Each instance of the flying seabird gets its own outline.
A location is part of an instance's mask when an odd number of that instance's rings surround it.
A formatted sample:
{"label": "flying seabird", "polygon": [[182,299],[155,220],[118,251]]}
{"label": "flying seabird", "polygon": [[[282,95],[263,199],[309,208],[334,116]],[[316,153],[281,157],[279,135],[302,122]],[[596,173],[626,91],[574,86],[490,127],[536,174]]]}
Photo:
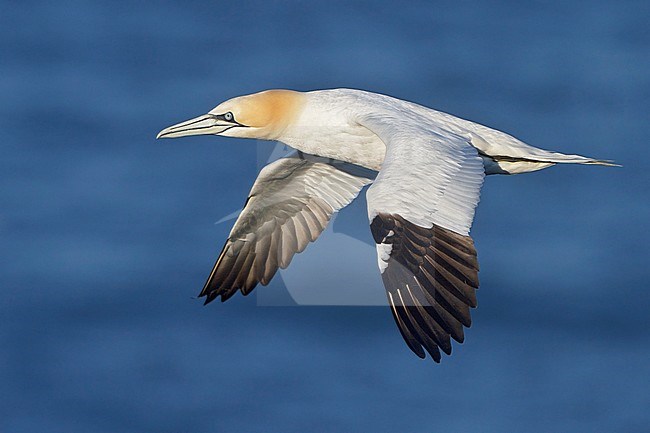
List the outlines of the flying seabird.
{"label": "flying seabird", "polygon": [[462,344],[465,328],[471,325],[470,309],[477,306],[475,290],[479,287],[477,253],[469,233],[485,175],[533,172],[560,163],[615,165],[607,161],[549,151],[531,146],[503,132],[410,102],[379,94],[349,88],[306,92],[270,90],[225,101],[206,114],[162,130],[156,138],[170,138],[205,134],[279,141],[298,151],[264,167],[255,181],[248,198],[200,294],[206,304],[219,297],[224,302],[239,290],[246,296],[259,283],[266,286],[279,268],[286,268],[295,254],[301,252],[321,234],[334,214],[354,200],[365,185],[371,184],[366,193],[371,233],[376,243],[378,264],[393,317],[408,347],[419,357],[425,358],[425,349],[434,361],[441,362],[440,350],[450,355],[452,338]]}

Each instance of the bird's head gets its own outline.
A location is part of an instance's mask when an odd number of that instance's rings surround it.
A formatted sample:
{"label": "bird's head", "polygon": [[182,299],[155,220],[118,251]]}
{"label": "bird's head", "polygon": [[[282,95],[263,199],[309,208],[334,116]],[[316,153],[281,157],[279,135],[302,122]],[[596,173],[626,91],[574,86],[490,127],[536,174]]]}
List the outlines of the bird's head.
{"label": "bird's head", "polygon": [[174,125],[164,129],[158,134],[156,138],[172,138],[193,135],[219,135],[231,137],[266,139],[277,139],[288,125],[294,120],[299,113],[304,103],[304,94],[295,91],[285,90],[269,90],[263,92],[238,97],[225,101],[206,114]]}

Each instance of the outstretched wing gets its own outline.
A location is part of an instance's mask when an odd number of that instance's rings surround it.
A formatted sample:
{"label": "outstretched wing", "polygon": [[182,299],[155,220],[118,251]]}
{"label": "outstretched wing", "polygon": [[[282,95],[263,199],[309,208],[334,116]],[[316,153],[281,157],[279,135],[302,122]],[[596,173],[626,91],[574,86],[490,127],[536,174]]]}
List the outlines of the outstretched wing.
{"label": "outstretched wing", "polygon": [[470,309],[477,306],[475,292],[478,287],[478,265],[475,248],[469,233],[484,176],[484,166],[476,149],[464,138],[430,125],[402,119],[387,120],[369,117],[361,120],[362,124],[379,136],[386,145],[387,153],[379,174],[367,193],[369,216],[372,234],[377,245],[378,262],[394,318],[405,341],[412,351],[424,359],[426,350],[437,363],[441,360],[440,349],[447,354],[451,353],[451,338],[459,342],[464,340],[463,328],[471,325]]}
{"label": "outstretched wing", "polygon": [[332,214],[349,204],[359,193],[364,186],[371,182],[375,172],[343,162],[297,153],[276,161],[263,168],[250,191],[249,196],[208,279],[199,296],[206,297],[206,304],[220,296],[223,302],[239,290],[246,296],[259,284],[267,285],[279,268],[287,268],[295,254],[303,251],[309,242],[315,241],[330,221]]}

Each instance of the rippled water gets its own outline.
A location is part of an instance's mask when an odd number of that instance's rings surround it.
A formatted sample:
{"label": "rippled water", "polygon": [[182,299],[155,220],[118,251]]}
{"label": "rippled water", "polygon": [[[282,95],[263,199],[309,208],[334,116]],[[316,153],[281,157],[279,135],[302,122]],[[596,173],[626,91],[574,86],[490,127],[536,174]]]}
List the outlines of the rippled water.
{"label": "rippled water", "polygon": [[[1,3],[0,8],[0,255],[0,432],[100,432],[329,431],[642,432],[650,430],[650,358],[648,264],[649,179],[644,158],[648,140],[650,87],[650,9],[647,2],[536,3],[384,2],[139,2],[63,2]],[[524,176],[488,178],[473,230],[481,262],[479,305],[465,343],[440,365],[415,358],[401,340],[388,310],[378,307],[259,307],[254,295],[204,307],[195,298],[229,230],[229,223],[213,223],[241,206],[258,170],[258,153],[268,151],[261,143],[205,137],[155,142],[157,130],[206,111],[225,98],[277,86],[303,90],[334,87],[362,88],[408,99],[503,129],[536,146],[616,160],[625,168],[559,167]],[[316,249],[325,274],[332,265],[342,276],[374,275],[373,261]],[[332,231],[370,241],[363,200],[340,214]],[[278,279],[258,292],[281,294],[285,285]],[[307,271],[307,259],[295,262],[293,272]],[[329,290],[315,274],[313,290]]]}

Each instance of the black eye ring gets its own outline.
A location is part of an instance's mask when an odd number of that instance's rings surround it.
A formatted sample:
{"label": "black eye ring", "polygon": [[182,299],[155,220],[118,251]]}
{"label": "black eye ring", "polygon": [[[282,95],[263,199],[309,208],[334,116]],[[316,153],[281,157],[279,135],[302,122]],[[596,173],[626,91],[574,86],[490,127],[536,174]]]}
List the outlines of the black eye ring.
{"label": "black eye ring", "polygon": [[230,127],[246,127],[248,126],[242,124],[235,120],[234,114],[231,112],[227,112],[224,114],[210,114],[211,117],[217,120],[225,121],[231,123],[236,124]]}

